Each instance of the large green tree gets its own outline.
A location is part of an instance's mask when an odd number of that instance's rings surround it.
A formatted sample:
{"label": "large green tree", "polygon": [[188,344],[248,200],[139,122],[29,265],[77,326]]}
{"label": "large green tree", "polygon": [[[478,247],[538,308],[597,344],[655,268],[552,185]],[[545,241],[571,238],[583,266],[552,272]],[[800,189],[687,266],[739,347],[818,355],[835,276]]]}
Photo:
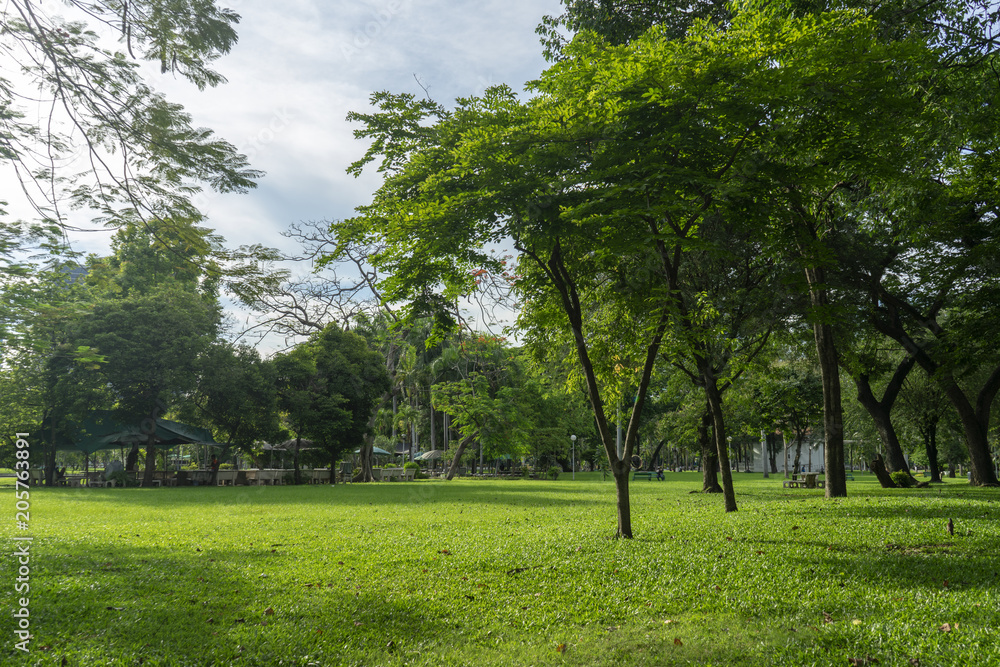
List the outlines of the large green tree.
{"label": "large green tree", "polygon": [[276,439],[280,431],[278,417],[275,370],[272,363],[262,359],[256,350],[246,345],[233,346],[223,342],[214,342],[202,357],[197,387],[192,401],[201,420],[216,432],[216,440],[250,453],[255,442]]}
{"label": "large green tree", "polygon": [[[300,483],[299,452],[302,439],[310,439],[328,454],[332,471],[336,462],[345,450],[362,444],[371,426],[371,418],[380,398],[389,388],[389,378],[383,357],[370,349],[362,336],[330,324],[307,341],[274,359],[277,376],[278,404],[290,429],[295,436],[294,474],[296,483]],[[335,482],[335,475],[331,474],[331,483]]]}
{"label": "large green tree", "polygon": [[123,422],[147,424],[146,461],[143,484],[150,485],[155,469],[155,429],[151,427],[167,408],[180,402],[196,387],[201,358],[217,335],[220,314],[215,300],[174,285],[167,285],[145,293],[97,301],[90,316],[78,324],[77,336],[98,350],[105,360],[102,371],[113,395],[116,411]]}
{"label": "large green tree", "polygon": [[[880,44],[873,23],[851,12],[795,19],[767,12],[744,12],[722,32],[709,23],[698,23],[683,41],[653,31],[625,45],[615,47],[591,36],[579,37],[533,87],[537,95],[523,104],[507,88],[493,88],[481,99],[460,100],[454,112],[405,96],[375,95],[379,113],[352,115],[367,125],[357,135],[374,140],[368,154],[352,170],[378,159],[386,182],[358,218],[338,226],[343,241],[381,246],[372,263],[390,276],[381,282],[388,299],[407,301],[416,310],[431,311],[474,288],[476,270],[503,271],[503,267],[481,248],[498,239],[511,238],[518,253],[515,283],[522,298],[521,322],[530,337],[554,330],[567,332],[573,344],[618,493],[618,534],[632,536],[627,479],[651,375],[668,330],[684,317],[680,281],[688,250],[702,242],[701,225],[722,207],[766,224],[761,215],[788,216],[788,201],[770,192],[791,185],[795,205],[803,205],[813,221],[823,208],[817,193],[834,172],[823,165],[843,158],[832,151],[839,143],[825,140],[831,123],[846,132],[850,114],[829,100],[865,88],[869,105],[897,98],[905,86],[900,74],[926,53],[919,45]],[[629,405],[623,452],[618,452],[605,404]],[[899,124],[909,98],[903,97],[891,118]],[[859,136],[850,135],[843,151],[859,151]],[[877,116],[869,114],[863,137],[871,137]],[[836,442],[827,469],[837,476]],[[833,483],[826,493],[843,494],[842,485]]]}

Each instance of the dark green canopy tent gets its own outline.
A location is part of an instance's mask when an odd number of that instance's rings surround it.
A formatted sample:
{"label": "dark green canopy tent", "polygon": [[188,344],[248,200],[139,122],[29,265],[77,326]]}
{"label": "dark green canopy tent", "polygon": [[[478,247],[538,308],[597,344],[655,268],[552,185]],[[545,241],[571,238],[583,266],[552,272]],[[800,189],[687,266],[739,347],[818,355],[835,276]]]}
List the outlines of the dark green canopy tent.
{"label": "dark green canopy tent", "polygon": [[58,449],[83,452],[89,456],[99,450],[133,446],[136,442],[141,446],[147,445],[150,428],[154,428],[155,442],[154,446],[160,448],[168,448],[184,444],[193,444],[219,447],[224,446],[214,440],[209,430],[165,419],[155,419],[155,427],[150,420],[136,424],[125,424],[115,419],[110,411],[95,411],[80,427],[78,433],[72,440],[62,443]]}

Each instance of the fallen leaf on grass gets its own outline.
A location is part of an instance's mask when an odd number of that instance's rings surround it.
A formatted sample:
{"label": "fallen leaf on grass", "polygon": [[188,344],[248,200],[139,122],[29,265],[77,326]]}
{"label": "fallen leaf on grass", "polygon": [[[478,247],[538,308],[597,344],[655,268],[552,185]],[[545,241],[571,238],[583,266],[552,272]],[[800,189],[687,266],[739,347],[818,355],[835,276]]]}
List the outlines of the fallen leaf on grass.
{"label": "fallen leaf on grass", "polygon": [[565,643],[560,643],[556,648],[557,652],[561,653],[559,654],[563,654],[566,652],[566,648],[567,648]]}
{"label": "fallen leaf on grass", "polygon": [[265,615],[274,615],[275,612],[272,607],[268,607],[264,612]]}
{"label": "fallen leaf on grass", "polygon": [[858,619],[853,619],[852,622],[853,625],[860,625],[863,623]]}
{"label": "fallen leaf on grass", "polygon": [[678,638],[674,638],[673,642],[674,646],[678,647],[683,646],[683,643],[679,637]]}
{"label": "fallen leaf on grass", "polygon": [[833,618],[830,613],[823,611],[825,612],[822,612],[824,619],[824,623],[829,624],[835,623],[834,622]]}
{"label": "fallen leaf on grass", "polygon": [[952,624],[948,623],[944,623],[946,624],[941,625],[939,629],[944,632],[950,632],[959,628],[959,624],[957,623]]}

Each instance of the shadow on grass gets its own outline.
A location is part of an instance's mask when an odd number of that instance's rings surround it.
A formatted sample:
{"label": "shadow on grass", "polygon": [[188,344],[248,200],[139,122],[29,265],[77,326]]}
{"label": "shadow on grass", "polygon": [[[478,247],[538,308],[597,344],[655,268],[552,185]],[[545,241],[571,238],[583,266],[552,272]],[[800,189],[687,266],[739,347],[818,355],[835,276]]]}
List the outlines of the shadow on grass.
{"label": "shadow on grass", "polygon": [[[115,543],[107,545],[75,545],[65,553],[54,553],[37,545],[32,557],[33,572],[31,602],[32,646],[39,656],[50,656],[55,664],[103,664],[112,656],[115,664],[168,664],[172,665],[239,664],[271,665],[308,656],[322,664],[336,664],[345,651],[363,657],[377,652],[388,655],[414,644],[432,627],[433,645],[449,646],[468,641],[446,601],[403,600],[384,595],[378,580],[347,567],[330,573],[325,582],[289,580],[287,554],[276,554],[268,548],[222,552],[130,546]],[[353,579],[366,585],[355,586]]]}

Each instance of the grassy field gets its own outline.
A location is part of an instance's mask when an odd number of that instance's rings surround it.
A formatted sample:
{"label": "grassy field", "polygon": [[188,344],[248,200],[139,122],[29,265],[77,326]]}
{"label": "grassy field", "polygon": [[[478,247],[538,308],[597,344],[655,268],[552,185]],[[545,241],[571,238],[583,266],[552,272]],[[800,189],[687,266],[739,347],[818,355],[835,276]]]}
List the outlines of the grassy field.
{"label": "grassy field", "polygon": [[[701,487],[697,473],[670,474],[666,482],[637,481],[632,487],[634,540],[608,540],[614,528],[614,487],[591,476],[551,481],[429,481],[329,487],[32,490],[30,531],[14,532],[13,487],[3,487],[12,515],[0,532],[9,546],[14,535],[31,535],[30,654],[14,650],[15,558],[5,558],[2,664],[109,665],[794,665],[1000,665],[1000,490],[970,489],[961,479],[932,489],[883,491],[870,477],[848,483],[848,499],[825,501],[819,491],[783,490],[779,479],[736,474],[739,513],[724,515],[720,497],[689,493]],[[949,517],[955,521],[954,537],[944,530]]]}

